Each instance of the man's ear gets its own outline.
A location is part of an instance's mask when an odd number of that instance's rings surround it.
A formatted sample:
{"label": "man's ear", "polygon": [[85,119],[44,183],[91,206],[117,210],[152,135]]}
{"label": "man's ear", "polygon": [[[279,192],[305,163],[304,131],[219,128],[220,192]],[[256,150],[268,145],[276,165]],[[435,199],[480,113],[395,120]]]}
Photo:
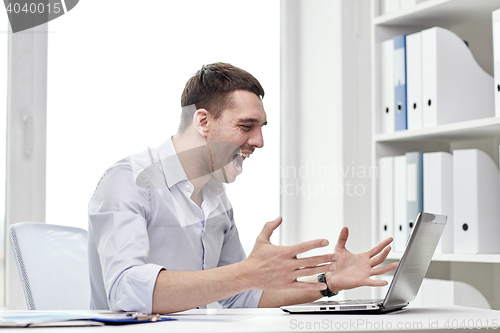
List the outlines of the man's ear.
{"label": "man's ear", "polygon": [[208,136],[209,128],[208,130],[209,118],[209,112],[205,109],[197,109],[193,117],[193,123],[194,127],[199,134],[206,138]]}

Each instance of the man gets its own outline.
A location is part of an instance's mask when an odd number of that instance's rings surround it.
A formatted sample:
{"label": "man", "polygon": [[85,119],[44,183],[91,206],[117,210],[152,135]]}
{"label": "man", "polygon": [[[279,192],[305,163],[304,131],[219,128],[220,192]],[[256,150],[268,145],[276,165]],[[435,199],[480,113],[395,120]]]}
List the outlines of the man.
{"label": "man", "polygon": [[217,63],[204,66],[187,83],[181,98],[182,110],[181,121],[178,132],[157,149],[150,149],[122,160],[107,170],[101,179],[89,204],[89,256],[92,295],[91,308],[160,313],[169,313],[199,307],[218,301],[225,307],[273,307],[316,300],[324,295],[365,285],[382,286],[387,282],[371,280],[370,276],[383,274],[396,268],[397,263],[379,267],[389,252],[391,239],[385,240],[367,252],[354,255],[345,249],[348,233],[346,228],[342,229],[334,254],[297,258],[300,253],[329,245],[326,239],[315,240],[292,246],[274,246],[269,240],[272,233],[282,222],[280,218],[266,224],[258,237],[251,253],[246,257],[239,240],[231,205],[224,191],[223,182],[232,182],[241,173],[244,160],[264,144],[261,129],[267,122],[261,98],[265,95],[261,85],[251,74],[228,64]]}

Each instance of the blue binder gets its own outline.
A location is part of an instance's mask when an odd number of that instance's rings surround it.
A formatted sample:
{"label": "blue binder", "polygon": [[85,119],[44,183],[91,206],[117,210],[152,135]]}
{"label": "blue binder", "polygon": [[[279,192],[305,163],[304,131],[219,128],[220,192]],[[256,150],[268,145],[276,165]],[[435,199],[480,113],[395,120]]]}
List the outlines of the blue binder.
{"label": "blue binder", "polygon": [[406,186],[407,193],[406,197],[407,205],[407,210],[408,236],[410,235],[414,225],[416,216],[423,211],[423,153],[419,152],[408,152],[406,154],[407,188]]}
{"label": "blue binder", "polygon": [[395,97],[395,130],[398,131],[407,129],[407,105],[406,72],[406,35],[401,35],[393,38],[394,44],[394,75]]}

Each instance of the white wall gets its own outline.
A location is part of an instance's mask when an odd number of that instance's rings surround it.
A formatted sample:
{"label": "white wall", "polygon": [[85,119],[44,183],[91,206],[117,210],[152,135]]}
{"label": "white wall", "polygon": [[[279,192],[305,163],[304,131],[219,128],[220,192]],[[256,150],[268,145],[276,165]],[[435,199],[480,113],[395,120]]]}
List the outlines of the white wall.
{"label": "white wall", "polygon": [[263,129],[265,148],[257,150],[245,164],[243,173],[235,183],[226,186],[246,253],[252,250],[256,238],[265,222],[275,219],[279,212],[279,0],[248,0],[242,1],[220,0],[143,0],[140,7],[135,0],[87,0],[81,2],[65,16],[49,22],[48,61],[47,183],[47,222],[87,228],[87,204],[103,172],[118,160],[149,147],[156,147],[176,132],[180,118],[180,97],[186,82],[204,64],[223,61],[242,68],[253,74],[261,83],[266,93],[263,101],[267,114],[268,125]]}
{"label": "white wall", "polygon": [[326,237],[333,242],[342,224],[342,195],[336,195],[328,190],[339,186],[341,179],[333,177],[319,177],[315,175],[321,167],[334,168],[342,164],[342,144],[341,84],[341,54],[340,21],[334,19],[340,9],[340,1],[312,0],[314,1],[282,1],[282,104],[282,213],[284,220],[282,231],[282,244],[292,244],[311,239]]}
{"label": "white wall", "polygon": [[[367,173],[370,169],[370,69],[369,2],[360,0],[296,0],[282,2],[282,158],[282,213],[285,223],[282,230],[282,240],[284,244],[291,244],[311,239],[325,237],[330,240],[329,250],[333,248],[340,230],[345,224],[351,231],[348,248],[353,251],[366,250],[370,245],[370,179]],[[296,179],[289,170],[303,170]],[[285,191],[298,187],[297,192]]]}

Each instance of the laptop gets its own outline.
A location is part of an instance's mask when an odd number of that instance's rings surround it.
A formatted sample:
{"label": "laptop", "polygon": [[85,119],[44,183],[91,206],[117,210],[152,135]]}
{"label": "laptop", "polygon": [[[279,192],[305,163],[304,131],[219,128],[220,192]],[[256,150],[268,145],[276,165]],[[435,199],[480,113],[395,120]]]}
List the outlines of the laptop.
{"label": "laptop", "polygon": [[318,301],[317,302],[281,307],[283,311],[293,314],[332,313],[384,313],[401,309],[408,305],[416,296],[426,273],[446,223],[447,217],[443,215],[432,214],[423,212],[418,215],[412,232],[408,240],[407,245],[395,273],[386,295],[385,299],[373,300]]}

